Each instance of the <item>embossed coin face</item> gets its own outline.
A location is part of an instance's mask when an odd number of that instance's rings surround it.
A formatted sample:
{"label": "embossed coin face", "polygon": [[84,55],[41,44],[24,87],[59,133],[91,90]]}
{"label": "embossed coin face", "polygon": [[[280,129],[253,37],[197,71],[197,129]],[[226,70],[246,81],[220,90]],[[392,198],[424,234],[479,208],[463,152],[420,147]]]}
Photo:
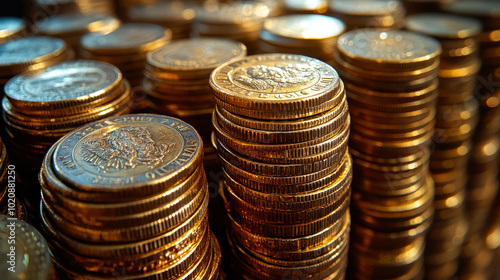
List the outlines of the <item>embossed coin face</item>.
{"label": "embossed coin face", "polygon": [[333,17],[318,15],[289,15],[276,18],[272,18],[265,21],[263,28],[277,35],[284,37],[302,39],[319,39],[335,37],[340,35],[345,29],[343,22]]}
{"label": "embossed coin face", "polygon": [[433,36],[443,38],[467,38],[478,35],[480,34],[482,29],[481,22],[475,19],[471,18],[452,15],[441,13],[425,13],[423,14],[417,14],[407,18],[405,25],[408,30],[419,32]]}
{"label": "embossed coin face", "polygon": [[107,119],[84,126],[65,136],[55,150],[54,155],[54,170],[57,176],[67,183],[84,190],[117,192],[158,186],[172,183],[192,173],[201,159],[201,151],[202,143],[196,131],[189,125],[177,119],[158,115],[138,114]]}
{"label": "embossed coin face", "polygon": [[58,15],[49,17],[36,22],[36,25],[40,31],[42,33],[50,35],[62,34],[66,33],[88,31],[92,32],[108,30],[112,30],[118,27],[120,23],[119,20],[108,15],[100,14],[86,14],[75,13],[71,14]]}
{"label": "embossed coin face", "polygon": [[21,19],[13,17],[0,17],[0,38],[4,38],[16,33],[23,29],[25,26],[24,22]]}
{"label": "embossed coin face", "polygon": [[60,39],[42,36],[33,37],[23,38],[7,42],[0,45],[0,67],[5,66],[24,63],[27,63],[36,59],[42,60],[52,56],[56,56],[64,51],[66,45],[64,41]]}
{"label": "embossed coin face", "polygon": [[20,220],[8,220],[9,216],[0,215],[0,222],[0,250],[2,253],[0,256],[0,268],[3,272],[2,279],[9,280],[25,279],[42,280],[48,279],[51,271],[51,261],[47,244],[39,232],[30,225]]}
{"label": "embossed coin face", "polygon": [[232,59],[244,57],[246,54],[246,47],[241,43],[230,40],[213,38],[202,38],[198,39],[191,39],[175,41],[162,48],[148,54],[148,63],[158,68],[170,70],[192,70],[213,69],[222,64]]}
{"label": "embossed coin face", "polygon": [[212,72],[210,81],[215,97],[223,101],[237,106],[259,110],[269,110],[276,109],[277,104],[281,104],[283,109],[289,105],[294,106],[301,103],[297,106],[314,106],[322,103],[332,97],[330,94],[339,86],[339,78],[337,72],[330,66],[318,60],[306,56],[282,54],[270,54],[266,55],[256,55],[232,61],[222,65]]}
{"label": "embossed coin face", "polygon": [[82,37],[81,44],[83,48],[91,50],[118,50],[139,48],[144,45],[154,42],[163,38],[165,38],[165,29],[157,25],[151,24],[144,24],[137,23],[133,24],[126,24],[113,31],[105,33],[96,32],[87,34]]}
{"label": "embossed coin face", "polygon": [[441,48],[439,42],[431,37],[412,32],[395,30],[388,31],[366,30],[353,30],[342,35],[338,41],[338,49],[342,54],[353,59],[362,59],[371,61],[375,61],[383,63],[395,63],[402,64],[430,60],[439,56],[441,52]]}
{"label": "embossed coin face", "polygon": [[80,60],[78,61],[68,62],[59,64],[34,73],[16,76],[8,82],[5,88],[6,95],[10,100],[32,102],[53,102],[77,99],[95,98],[104,94],[107,89],[114,87],[121,79],[121,73],[116,67],[110,64],[102,62]]}

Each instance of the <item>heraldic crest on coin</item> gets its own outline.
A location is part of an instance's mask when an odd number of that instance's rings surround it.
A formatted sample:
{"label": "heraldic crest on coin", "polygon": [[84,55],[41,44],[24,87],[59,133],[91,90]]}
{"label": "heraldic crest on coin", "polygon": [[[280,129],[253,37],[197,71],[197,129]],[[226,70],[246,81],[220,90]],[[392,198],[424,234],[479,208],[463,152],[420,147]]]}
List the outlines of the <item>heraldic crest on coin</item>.
{"label": "heraldic crest on coin", "polygon": [[274,92],[294,86],[304,85],[315,79],[316,74],[314,69],[306,66],[284,64],[286,65],[274,65],[276,66],[258,65],[250,66],[237,71],[235,79],[237,81],[244,85],[257,90],[262,90]]}
{"label": "heraldic crest on coin", "polygon": [[136,168],[138,166],[145,165],[149,168],[152,168],[161,162],[165,156],[175,145],[175,143],[157,145],[153,139],[149,130],[143,127],[132,127],[128,126],[119,128],[110,132],[99,138],[95,138],[85,142],[82,146],[82,159],[91,164],[98,167],[98,172],[106,172],[112,170],[123,170]]}

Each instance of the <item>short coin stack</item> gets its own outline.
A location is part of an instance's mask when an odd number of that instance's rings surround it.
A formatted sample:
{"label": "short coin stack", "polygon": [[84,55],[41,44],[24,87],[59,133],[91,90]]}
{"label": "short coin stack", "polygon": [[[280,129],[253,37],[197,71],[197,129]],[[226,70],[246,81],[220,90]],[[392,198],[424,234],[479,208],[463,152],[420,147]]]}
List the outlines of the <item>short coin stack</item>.
{"label": "short coin stack", "polygon": [[342,21],[332,17],[321,15],[290,15],[267,19],[264,24],[259,36],[259,51],[262,53],[288,53],[304,55],[316,58],[330,64],[333,59],[333,54],[338,37],[344,32],[345,27]]}
{"label": "short coin stack", "polygon": [[62,138],[49,150],[43,164],[39,177],[42,188],[42,226],[47,236],[61,279],[108,279],[125,277],[129,279],[218,279],[221,251],[208,226],[208,191],[206,178],[202,166],[203,151],[201,138],[191,126],[175,118],[148,114],[137,114],[111,118],[85,125]]}
{"label": "short coin stack", "polygon": [[26,184],[27,189],[19,193],[27,196],[32,205],[27,206],[38,212],[39,191],[35,185],[38,171],[45,154],[52,144],[67,133],[84,124],[107,117],[121,115],[129,113],[132,100],[130,87],[117,68],[107,63],[94,61],[78,60],[80,61],[65,62],[31,73],[18,75],[10,80],[5,87],[5,96],[2,101],[3,117],[7,137],[5,141],[14,163],[17,167],[18,178],[30,182]]}
{"label": "short coin stack", "polygon": [[194,9],[195,5],[187,1],[171,1],[167,2],[161,2],[139,5],[135,5],[129,8],[126,15],[127,21],[144,23],[157,24],[172,31],[172,39],[174,40],[186,38],[189,38],[191,30],[191,24],[195,14]]}
{"label": "short coin stack", "polygon": [[50,257],[49,248],[43,236],[31,225],[23,221],[17,220],[11,220],[12,216],[0,215],[0,250],[2,253],[0,257],[3,271],[2,279],[7,280],[29,279],[30,280],[58,280]]}
{"label": "short coin stack", "polygon": [[57,37],[65,40],[68,45],[76,52],[78,50],[81,38],[85,34],[91,32],[109,32],[119,27],[120,21],[116,18],[110,15],[102,14],[92,14],[71,13],[67,14],[56,15],[37,21],[35,25],[38,31],[41,35],[45,35]]}
{"label": "short coin stack", "polygon": [[264,4],[256,1],[238,1],[234,2],[223,3],[215,2],[206,2],[202,8],[196,9],[196,16],[193,22],[193,35],[200,37],[217,37],[229,39],[243,43],[251,54],[255,53],[258,47],[258,37],[264,21],[270,14],[270,7]]}
{"label": "short coin stack", "polygon": [[434,146],[430,161],[430,169],[435,182],[434,221],[428,235],[426,254],[425,258],[427,279],[451,279],[458,270],[458,259],[465,236],[467,227],[467,222],[464,210],[465,205],[468,161],[471,153],[473,133],[479,117],[478,103],[474,96],[477,77],[480,67],[480,62],[478,53],[479,45],[476,38],[481,32],[481,23],[476,19],[445,14],[429,13],[424,13],[408,17],[406,23],[406,28],[412,31],[419,32],[433,37],[439,40],[443,49],[438,75],[439,81],[439,91],[434,138]]}
{"label": "short coin stack", "polygon": [[162,48],[148,54],[148,61],[143,86],[153,112],[177,117],[191,124],[200,133],[205,145],[205,168],[218,162],[213,148],[210,143],[210,136],[212,131],[211,118],[214,106],[210,89],[209,78],[212,71],[220,65],[230,60],[246,56],[246,47],[241,43],[226,39],[212,38],[195,39],[177,40]]}
{"label": "short coin stack", "polygon": [[438,41],[424,35],[403,31],[386,31],[370,29],[349,31],[339,38],[336,59],[336,67],[345,84],[352,120],[350,142],[350,151],[353,158],[354,179],[351,211],[353,219],[350,259],[352,279],[415,279],[422,276],[423,256],[426,233],[431,223],[433,211],[434,183],[428,171],[429,147],[434,129],[435,106],[437,95],[437,73],[441,49]]}
{"label": "short coin stack", "polygon": [[240,279],[277,279],[309,277],[313,279],[342,279],[345,273],[350,224],[349,212],[351,173],[351,161],[347,149],[349,130],[349,117],[343,84],[332,67],[318,60],[304,56],[287,54],[270,54],[251,56],[229,62],[213,71],[210,81],[217,106],[213,116],[214,134],[213,141],[225,174],[219,190],[224,199],[229,218],[227,233],[234,258],[232,264],[234,276]]}
{"label": "short coin stack", "polygon": [[26,25],[24,21],[22,19],[13,17],[0,17],[0,43],[4,43],[5,42],[13,39],[17,39],[23,36],[23,31],[25,31]]}
{"label": "short coin stack", "polygon": [[114,65],[120,69],[124,77],[128,80],[132,87],[140,85],[143,79],[147,52],[160,48],[169,42],[171,38],[171,31],[167,30],[160,26],[152,24],[143,24],[137,23],[135,24],[125,24],[110,32],[100,33],[102,32],[95,32],[87,34],[82,37],[80,54],[82,58],[104,61]]}
{"label": "short coin stack", "polygon": [[42,69],[66,60],[72,59],[74,55],[70,50],[69,53],[66,43],[61,39],[44,36],[34,36],[36,37],[21,38],[0,44],[0,92],[3,97],[4,87],[8,80],[18,74],[31,71]]}
{"label": "short coin stack", "polygon": [[331,15],[338,18],[344,22],[348,30],[352,30],[358,28],[377,28],[389,30],[402,28],[404,24],[405,9],[400,1],[392,0],[363,0],[359,1],[341,0],[330,0],[329,13]]}
{"label": "short coin stack", "polygon": [[485,240],[484,234],[488,216],[493,206],[498,189],[499,156],[500,148],[500,89],[498,85],[500,81],[500,40],[498,36],[500,32],[500,1],[481,1],[477,2],[463,1],[456,1],[443,6],[446,12],[473,17],[481,21],[483,25],[483,32],[479,37],[482,66],[479,76],[476,80],[475,96],[479,101],[480,118],[476,129],[469,167],[469,182],[467,186],[466,209],[469,225],[469,232],[462,253],[462,260],[459,273],[460,277],[480,277],[485,273],[485,269],[492,260],[486,261],[484,256],[491,253],[484,244]]}

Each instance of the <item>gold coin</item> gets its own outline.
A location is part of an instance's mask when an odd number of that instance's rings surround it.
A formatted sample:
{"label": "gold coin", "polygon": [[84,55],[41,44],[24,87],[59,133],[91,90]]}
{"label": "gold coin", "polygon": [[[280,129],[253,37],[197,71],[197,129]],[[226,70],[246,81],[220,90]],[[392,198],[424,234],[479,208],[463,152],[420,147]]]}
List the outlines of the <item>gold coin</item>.
{"label": "gold coin", "polygon": [[[215,97],[224,103],[251,110],[275,111],[288,110],[302,110],[306,108],[318,106],[327,101],[339,95],[340,84],[338,75],[332,67],[314,59],[298,55],[274,54],[257,55],[231,61],[218,67],[211,75],[210,82]],[[236,111],[228,110],[247,116],[249,115],[244,111]],[[332,107],[338,104],[337,101]]]}
{"label": "gold coin", "polygon": [[26,27],[25,23],[22,19],[14,17],[3,17],[0,21],[0,43],[3,43],[11,40],[17,37],[19,37],[23,35],[24,34],[20,34]]}
{"label": "gold coin", "polygon": [[93,14],[85,15],[78,13],[73,13],[71,14],[57,15],[46,18],[36,22],[35,24],[41,34],[59,37],[64,37],[72,35],[79,35],[90,32],[95,32],[110,31],[119,27],[120,21],[112,16],[101,14]]}

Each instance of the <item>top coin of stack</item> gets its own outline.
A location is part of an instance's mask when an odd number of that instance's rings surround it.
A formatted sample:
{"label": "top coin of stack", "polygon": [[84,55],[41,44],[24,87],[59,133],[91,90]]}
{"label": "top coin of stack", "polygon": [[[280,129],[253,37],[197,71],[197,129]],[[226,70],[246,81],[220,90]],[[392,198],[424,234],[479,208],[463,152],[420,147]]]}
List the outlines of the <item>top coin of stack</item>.
{"label": "top coin of stack", "polygon": [[47,243],[40,233],[31,225],[25,222],[18,220],[13,220],[8,216],[0,215],[0,250],[2,253],[0,257],[2,264],[3,274],[2,279],[7,280],[29,279],[32,280],[54,280],[58,279],[55,273],[51,259]]}
{"label": "top coin of stack", "polygon": [[254,53],[257,49],[258,37],[264,21],[270,14],[270,7],[264,4],[256,1],[239,1],[227,3],[208,2],[203,5],[203,7],[196,10],[196,16],[193,22],[193,35],[203,37],[219,37],[238,41],[244,44],[250,53]]}
{"label": "top coin of stack", "polygon": [[129,279],[218,279],[220,264],[220,249],[208,226],[208,192],[207,181],[202,166],[203,151],[201,138],[191,126],[175,118],[148,114],[138,114],[105,119],[82,127],[61,138],[47,153],[39,177],[42,188],[42,202],[41,209],[44,231],[50,239],[49,244],[62,279],[108,279],[125,275]]}
{"label": "top coin of stack", "polygon": [[259,50],[263,53],[288,53],[305,55],[316,58],[325,62],[331,64],[337,39],[345,30],[345,25],[339,20],[335,18],[321,15],[289,15],[285,16],[267,19],[264,24],[259,36]]}
{"label": "top coin of stack", "polygon": [[133,6],[128,9],[126,17],[128,21],[133,22],[148,23],[160,25],[172,31],[172,38],[173,40],[185,38],[189,38],[191,30],[191,23],[195,15],[195,5],[190,3],[187,1],[171,1],[167,2],[160,2],[148,4],[136,5]]}
{"label": "top coin of stack", "polygon": [[0,92],[3,97],[4,87],[8,80],[18,74],[41,69],[73,58],[73,53],[69,51],[65,42],[60,39],[43,36],[38,36],[34,37],[22,38],[0,44]]}
{"label": "top coin of stack", "polygon": [[17,39],[23,35],[22,32],[25,30],[26,26],[25,22],[22,19],[13,17],[0,17],[0,44],[13,39]]}
{"label": "top coin of stack", "polygon": [[87,34],[82,37],[80,54],[82,58],[104,61],[114,65],[120,69],[124,77],[128,80],[132,87],[140,85],[144,76],[143,72],[146,62],[146,53],[160,48],[169,42],[171,37],[171,31],[157,25],[136,23],[137,24],[125,24],[110,32],[100,33],[102,32],[95,32]]}
{"label": "top coin of stack", "polygon": [[86,14],[98,13],[107,14],[114,14],[114,0],[63,0],[65,1],[57,0],[34,0],[35,4],[39,10],[48,11],[52,11],[57,14],[79,13]]}
{"label": "top coin of stack", "polygon": [[85,34],[91,32],[109,32],[119,27],[120,21],[111,15],[99,14],[88,14],[88,15],[77,13],[56,15],[40,20],[35,23],[39,33],[45,35],[57,37],[65,40],[68,45],[73,48],[74,51],[77,51],[80,43],[81,37]]}
{"label": "top coin of stack", "polygon": [[352,30],[358,28],[377,28],[390,30],[391,29],[399,29],[403,27],[404,23],[405,10],[400,1],[390,0],[391,1],[383,0],[363,0],[359,1],[341,0],[330,0],[329,13],[333,16],[338,18],[344,22],[348,30]]}
{"label": "top coin of stack", "polygon": [[305,56],[285,54],[252,55],[228,62],[213,71],[210,80],[216,105],[213,117],[214,135],[212,139],[224,171],[220,191],[229,215],[228,235],[234,257],[233,267],[236,273],[246,279],[279,279],[308,275],[315,279],[343,278],[347,261],[347,248],[350,223],[348,208],[350,199],[351,163],[347,148],[349,132],[349,117],[343,84],[332,67],[318,60]]}
{"label": "top coin of stack", "polygon": [[323,14],[327,11],[328,7],[328,0],[311,0],[307,1],[299,0],[284,0],[285,12],[287,14]]}
{"label": "top coin of stack", "polygon": [[429,148],[434,129],[435,106],[437,95],[437,73],[441,48],[438,41],[430,37],[406,31],[369,29],[349,31],[339,38],[336,59],[337,69],[345,84],[352,120],[350,142],[350,151],[353,157],[354,176],[352,201],[353,225],[351,247],[352,279],[417,279],[422,276],[423,256],[425,234],[431,223],[433,211],[434,183],[428,172]]}

